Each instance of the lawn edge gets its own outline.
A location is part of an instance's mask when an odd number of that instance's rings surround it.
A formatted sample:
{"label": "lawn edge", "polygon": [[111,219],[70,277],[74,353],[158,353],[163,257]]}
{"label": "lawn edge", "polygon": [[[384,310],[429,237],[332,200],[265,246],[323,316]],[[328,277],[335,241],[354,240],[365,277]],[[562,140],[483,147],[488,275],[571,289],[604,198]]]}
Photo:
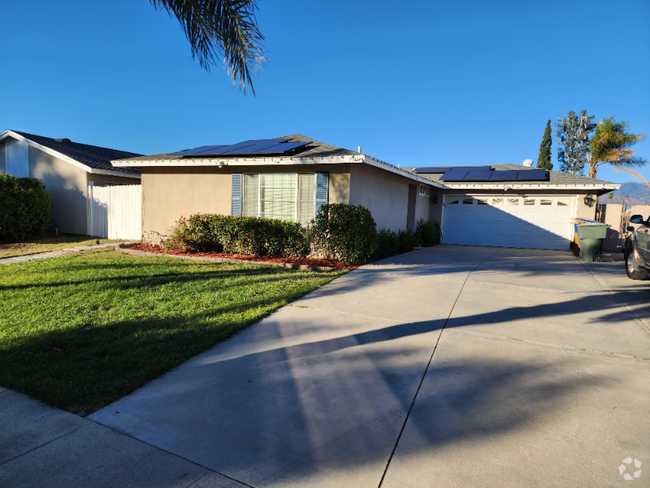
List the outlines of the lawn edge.
{"label": "lawn edge", "polygon": [[290,263],[278,263],[265,261],[245,260],[230,258],[214,258],[202,256],[195,256],[177,255],[166,253],[158,253],[134,250],[128,249],[139,243],[122,243],[114,247],[116,251],[138,256],[161,256],[180,259],[186,259],[199,261],[220,262],[226,262],[238,264],[246,264],[269,265],[293,269],[316,271],[342,271],[341,269],[332,267],[309,265]]}

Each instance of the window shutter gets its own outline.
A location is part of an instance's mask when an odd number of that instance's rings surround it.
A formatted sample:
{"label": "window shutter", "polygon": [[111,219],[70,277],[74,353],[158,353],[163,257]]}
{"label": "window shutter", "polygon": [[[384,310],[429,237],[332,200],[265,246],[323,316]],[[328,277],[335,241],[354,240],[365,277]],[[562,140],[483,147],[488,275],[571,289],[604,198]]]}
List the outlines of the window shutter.
{"label": "window shutter", "polygon": [[328,196],[329,176],[329,172],[322,172],[320,173],[316,173],[316,180],[315,203],[315,214],[317,214],[321,206],[328,204]]}
{"label": "window shutter", "polygon": [[232,173],[232,181],[231,214],[233,216],[242,216],[242,173]]}

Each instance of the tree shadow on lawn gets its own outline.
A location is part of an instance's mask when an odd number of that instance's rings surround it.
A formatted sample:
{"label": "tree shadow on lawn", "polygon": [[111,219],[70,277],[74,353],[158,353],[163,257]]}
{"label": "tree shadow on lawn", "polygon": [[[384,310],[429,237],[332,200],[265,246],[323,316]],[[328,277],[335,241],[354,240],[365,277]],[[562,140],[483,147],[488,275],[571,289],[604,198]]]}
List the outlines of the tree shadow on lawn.
{"label": "tree shadow on lawn", "polygon": [[[288,303],[302,296],[312,288],[309,275],[315,280],[327,279],[329,274],[260,266],[237,267],[225,270],[111,277],[44,284],[40,283],[3,287],[4,290],[23,289],[24,299],[41,301],[42,295],[29,295],[30,289],[44,291],[51,287],[71,286],[70,292],[47,298],[56,302],[53,309],[47,301],[39,307],[44,314],[34,327],[52,324],[49,329],[32,330],[5,342],[0,355],[0,385],[19,390],[41,399],[54,406],[75,412],[82,411],[90,412],[130,392]],[[110,295],[111,305],[116,297],[129,310],[116,312],[116,316],[132,315],[129,319],[106,323],[111,317],[106,310],[100,310],[102,298],[92,299],[93,293],[108,290],[119,291],[167,288],[166,295],[155,294],[136,302],[138,295]],[[77,311],[59,310],[57,306],[68,307],[67,296],[75,296],[75,287],[90,287],[88,300],[76,305]],[[195,288],[185,290],[178,296],[174,287],[197,282],[200,314],[190,307]],[[57,324],[72,312],[77,323]],[[218,293],[220,298],[210,302],[211,292]],[[294,276],[298,281],[289,282]]]}

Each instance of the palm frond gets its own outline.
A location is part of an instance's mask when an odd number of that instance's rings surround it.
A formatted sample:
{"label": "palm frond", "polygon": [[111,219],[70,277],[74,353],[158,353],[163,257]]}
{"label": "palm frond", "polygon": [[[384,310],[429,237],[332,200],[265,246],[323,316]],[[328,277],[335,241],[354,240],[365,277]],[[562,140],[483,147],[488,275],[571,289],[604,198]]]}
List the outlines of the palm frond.
{"label": "palm frond", "polygon": [[200,66],[207,71],[223,56],[223,63],[234,85],[238,82],[245,93],[248,88],[255,94],[251,74],[260,70],[266,60],[262,43],[264,38],[257,26],[255,15],[257,9],[256,0],[150,0],[156,9],[163,9],[178,19],[191,47],[192,58],[198,58]]}
{"label": "palm frond", "polygon": [[650,187],[650,183],[639,173],[638,172],[626,167],[613,167],[614,171],[619,172],[623,171],[636,177],[640,179],[643,183],[644,184]]}

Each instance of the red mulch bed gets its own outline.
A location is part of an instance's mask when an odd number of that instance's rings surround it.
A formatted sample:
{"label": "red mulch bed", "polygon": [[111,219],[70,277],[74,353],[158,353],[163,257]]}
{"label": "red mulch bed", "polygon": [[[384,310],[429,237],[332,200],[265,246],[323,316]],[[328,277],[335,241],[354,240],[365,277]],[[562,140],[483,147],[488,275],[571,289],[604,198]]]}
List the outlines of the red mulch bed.
{"label": "red mulch bed", "polygon": [[[316,266],[350,270],[358,268],[360,266],[344,266],[340,261],[335,260],[304,258],[281,258],[240,254],[215,253],[204,252],[170,252],[166,253],[182,256],[198,257],[223,258],[251,261],[274,263],[293,264]],[[127,249],[164,254],[164,250],[159,246],[148,244],[138,244]]]}

